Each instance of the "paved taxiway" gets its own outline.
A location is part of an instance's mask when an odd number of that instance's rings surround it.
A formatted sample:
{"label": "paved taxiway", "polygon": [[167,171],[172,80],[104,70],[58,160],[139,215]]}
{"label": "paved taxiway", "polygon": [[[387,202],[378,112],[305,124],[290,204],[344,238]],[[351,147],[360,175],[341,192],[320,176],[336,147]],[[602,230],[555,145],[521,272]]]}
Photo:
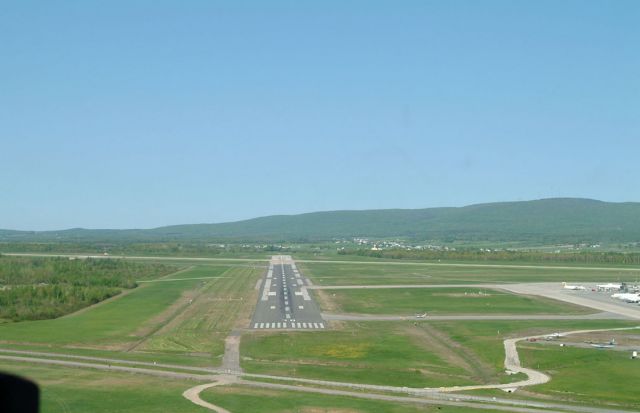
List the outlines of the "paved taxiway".
{"label": "paved taxiway", "polygon": [[391,315],[342,314],[330,313],[322,313],[324,320],[352,321],[400,321],[404,320],[417,321],[462,321],[485,320],[585,320],[622,319],[627,319],[627,317],[616,313],[600,312],[602,313],[573,315],[523,314],[483,315],[428,315],[424,317]]}
{"label": "paved taxiway", "polygon": [[590,291],[596,287],[588,283],[576,283],[578,285],[585,285],[587,290],[580,291],[564,289],[557,283],[529,283],[509,284],[501,285],[500,288],[514,293],[521,294],[537,295],[557,300],[592,308],[611,313],[618,314],[631,319],[640,320],[640,306],[637,304],[627,303],[610,297],[613,292],[602,292]]}

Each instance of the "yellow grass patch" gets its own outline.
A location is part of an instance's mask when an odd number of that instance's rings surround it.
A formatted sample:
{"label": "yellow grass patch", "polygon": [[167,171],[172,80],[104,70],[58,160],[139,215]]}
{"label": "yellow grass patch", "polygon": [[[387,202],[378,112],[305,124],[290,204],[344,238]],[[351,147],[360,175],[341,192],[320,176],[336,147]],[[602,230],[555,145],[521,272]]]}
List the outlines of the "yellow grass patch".
{"label": "yellow grass patch", "polygon": [[336,344],[329,347],[324,347],[318,348],[313,352],[319,355],[336,358],[346,358],[350,359],[363,358],[367,353],[370,345],[362,343],[364,344],[357,344],[353,345],[347,344]]}

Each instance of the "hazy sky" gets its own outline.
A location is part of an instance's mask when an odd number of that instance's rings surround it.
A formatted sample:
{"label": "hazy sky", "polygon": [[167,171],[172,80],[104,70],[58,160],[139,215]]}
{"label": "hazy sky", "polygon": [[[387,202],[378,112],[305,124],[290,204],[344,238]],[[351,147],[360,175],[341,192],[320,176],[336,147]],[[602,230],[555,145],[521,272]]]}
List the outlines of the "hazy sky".
{"label": "hazy sky", "polygon": [[264,215],[339,209],[414,208],[563,196],[588,197],[611,201],[640,201],[640,1],[286,1],[23,1],[0,3],[0,228],[29,229],[154,227],[169,224],[228,221]]}

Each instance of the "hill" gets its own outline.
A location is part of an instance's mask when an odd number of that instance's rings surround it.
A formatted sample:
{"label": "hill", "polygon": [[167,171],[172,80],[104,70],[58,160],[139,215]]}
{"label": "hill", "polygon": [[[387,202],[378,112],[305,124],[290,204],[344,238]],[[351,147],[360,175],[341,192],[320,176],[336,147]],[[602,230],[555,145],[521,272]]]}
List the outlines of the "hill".
{"label": "hill", "polygon": [[147,229],[108,230],[76,229],[37,232],[0,230],[0,241],[12,242],[19,241],[97,241],[120,242],[188,241],[264,241],[268,242],[329,240],[335,238],[368,237],[384,238],[403,237],[415,240],[464,241],[523,241],[548,243],[567,242],[625,242],[640,241],[640,203],[611,203],[587,199],[567,198],[555,198],[531,201],[478,204],[463,207],[319,212],[291,215],[270,216],[228,223],[178,225]]}

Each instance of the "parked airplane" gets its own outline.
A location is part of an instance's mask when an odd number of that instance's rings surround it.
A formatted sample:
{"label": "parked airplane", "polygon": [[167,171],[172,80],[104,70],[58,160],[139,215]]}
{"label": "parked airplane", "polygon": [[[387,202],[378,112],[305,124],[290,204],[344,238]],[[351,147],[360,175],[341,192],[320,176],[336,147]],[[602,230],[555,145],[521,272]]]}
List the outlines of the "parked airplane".
{"label": "parked airplane", "polygon": [[423,314],[416,314],[415,317],[417,318],[421,318],[419,319],[425,318],[427,317],[427,313],[426,312]]}
{"label": "parked airplane", "polygon": [[610,342],[606,343],[589,343],[592,347],[597,348],[603,349],[612,348],[616,345],[615,339],[612,339]]}
{"label": "parked airplane", "polygon": [[580,285],[570,285],[565,282],[562,283],[564,289],[575,290],[586,290],[586,288],[584,286]]}
{"label": "parked airplane", "polygon": [[565,336],[564,335],[558,332],[555,333],[546,336],[545,338],[548,339],[558,339]]}
{"label": "parked airplane", "polygon": [[612,348],[615,346],[608,344],[591,344],[592,347],[602,349]]}
{"label": "parked airplane", "polygon": [[638,294],[630,294],[629,296],[624,298],[623,300],[628,303],[640,303],[640,295]]}
{"label": "parked airplane", "polygon": [[611,295],[612,298],[620,299],[621,300],[630,303],[636,303],[640,302],[640,294],[636,293],[616,293]]}
{"label": "parked airplane", "polygon": [[622,284],[618,283],[608,283],[606,284],[598,284],[597,287],[598,289],[603,290],[620,290],[622,286]]}

